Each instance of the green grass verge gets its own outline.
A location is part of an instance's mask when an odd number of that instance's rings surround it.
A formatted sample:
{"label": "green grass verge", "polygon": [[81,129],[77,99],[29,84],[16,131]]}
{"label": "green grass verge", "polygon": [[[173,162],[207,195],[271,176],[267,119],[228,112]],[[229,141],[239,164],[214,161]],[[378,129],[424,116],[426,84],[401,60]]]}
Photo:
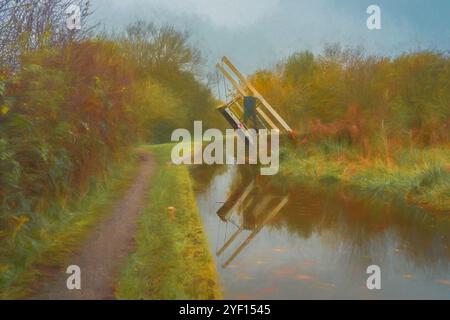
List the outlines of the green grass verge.
{"label": "green grass verge", "polygon": [[450,148],[446,147],[422,149],[400,149],[395,151],[389,160],[382,157],[362,158],[356,150],[336,145],[330,144],[308,147],[301,147],[297,150],[291,149],[284,149],[281,156],[280,173],[275,178],[277,184],[292,187],[296,184],[307,185],[318,185],[338,183],[375,196],[390,196],[402,198],[409,203],[434,211],[450,211]]}
{"label": "green grass verge", "polygon": [[97,179],[86,195],[74,203],[65,207],[56,203],[53,208],[34,217],[13,237],[5,237],[1,239],[0,256],[0,299],[20,299],[33,294],[33,288],[37,287],[49,268],[65,266],[67,260],[79,247],[85,238],[99,220],[111,212],[116,200],[120,198],[131,184],[135,177],[137,166],[137,158],[133,155],[124,160],[111,166],[105,176]]}
{"label": "green grass verge", "polygon": [[[148,204],[140,218],[135,252],[126,259],[117,283],[116,294],[117,299],[146,299],[161,300],[172,299],[176,300],[183,299],[193,300],[202,299],[221,299],[222,295],[215,265],[210,253],[206,237],[197,207],[188,169],[184,166],[175,166],[170,163],[171,144],[161,145],[144,148],[153,153],[158,164],[151,182],[148,198]],[[172,219],[168,213],[169,206],[177,209]]]}

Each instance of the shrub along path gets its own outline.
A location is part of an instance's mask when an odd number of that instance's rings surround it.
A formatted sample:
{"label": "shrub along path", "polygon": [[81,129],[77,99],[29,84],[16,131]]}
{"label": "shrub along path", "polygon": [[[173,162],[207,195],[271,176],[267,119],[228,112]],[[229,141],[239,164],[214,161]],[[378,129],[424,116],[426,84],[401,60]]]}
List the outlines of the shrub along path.
{"label": "shrub along path", "polygon": [[[124,258],[134,250],[134,238],[138,227],[137,221],[140,214],[147,203],[147,195],[155,165],[152,154],[144,154],[142,160],[137,177],[125,195],[117,204],[111,215],[102,222],[98,226],[87,239],[80,251],[68,260],[67,266],[50,274],[50,281],[39,290],[36,299],[68,299],[72,300],[97,299],[114,299],[114,283]],[[65,273],[68,265],[78,265],[81,269],[81,290],[68,290],[66,282],[70,275]]]}

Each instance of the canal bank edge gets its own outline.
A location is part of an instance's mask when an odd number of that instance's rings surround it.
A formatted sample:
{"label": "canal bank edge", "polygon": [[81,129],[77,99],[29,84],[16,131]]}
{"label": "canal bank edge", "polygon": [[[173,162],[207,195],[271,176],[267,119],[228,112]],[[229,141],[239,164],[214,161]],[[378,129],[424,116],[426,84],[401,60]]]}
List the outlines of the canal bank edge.
{"label": "canal bank edge", "polygon": [[434,149],[422,150],[397,150],[393,160],[376,158],[372,159],[364,159],[357,153],[349,149],[333,146],[331,152],[328,145],[319,145],[314,147],[310,146],[297,149],[285,148],[281,150],[280,172],[274,179],[274,184],[279,187],[292,188],[299,186],[309,186],[313,187],[337,185],[350,188],[355,191],[377,197],[397,199],[414,206],[436,214],[450,213],[450,199],[448,195],[450,183],[450,164],[446,163],[450,157],[450,151]]}
{"label": "canal bank edge", "polygon": [[126,260],[122,268],[116,286],[115,293],[116,299],[134,299],[159,300],[174,299],[201,300],[222,299],[221,287],[217,270],[210,252],[206,235],[198,210],[188,169],[184,166],[176,166],[171,164],[170,159],[172,144],[146,146],[142,148],[153,154],[157,163],[152,185],[149,190],[148,201],[138,222],[139,228],[135,240],[135,250]]}

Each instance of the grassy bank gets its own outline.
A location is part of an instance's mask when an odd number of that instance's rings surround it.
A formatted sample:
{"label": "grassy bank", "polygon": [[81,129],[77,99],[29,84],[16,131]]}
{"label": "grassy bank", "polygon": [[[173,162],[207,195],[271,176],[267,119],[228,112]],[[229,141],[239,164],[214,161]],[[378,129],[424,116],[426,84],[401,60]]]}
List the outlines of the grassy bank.
{"label": "grassy bank", "polygon": [[60,199],[56,200],[52,208],[37,215],[28,221],[15,221],[15,234],[1,237],[0,258],[0,299],[16,299],[25,297],[33,293],[33,288],[39,285],[39,279],[45,276],[45,269],[64,266],[66,261],[77,249],[95,224],[106,215],[111,212],[116,200],[120,198],[134,179],[137,167],[137,157],[133,155],[111,166],[105,175],[94,180],[91,185],[90,190],[87,194],[64,204],[64,200]]}
{"label": "grassy bank", "polygon": [[282,151],[280,173],[276,177],[276,184],[291,186],[297,184],[310,185],[339,183],[370,195],[388,197],[399,197],[410,203],[429,210],[444,212],[450,211],[450,148],[446,147],[419,149],[402,149],[391,151],[389,157],[373,157],[369,159],[362,157],[360,151],[330,143],[325,143],[320,145],[301,147],[297,149],[286,149]]}
{"label": "grassy bank", "polygon": [[[161,145],[144,148],[154,154],[158,164],[149,193],[148,204],[141,216],[139,223],[139,229],[136,239],[136,250],[126,261],[117,284],[116,295],[117,299],[218,299],[222,297],[214,263],[210,254],[206,238],[197,208],[188,170],[185,166],[174,166],[170,164],[170,154],[172,145]],[[172,216],[168,211],[169,207],[176,208]]]}

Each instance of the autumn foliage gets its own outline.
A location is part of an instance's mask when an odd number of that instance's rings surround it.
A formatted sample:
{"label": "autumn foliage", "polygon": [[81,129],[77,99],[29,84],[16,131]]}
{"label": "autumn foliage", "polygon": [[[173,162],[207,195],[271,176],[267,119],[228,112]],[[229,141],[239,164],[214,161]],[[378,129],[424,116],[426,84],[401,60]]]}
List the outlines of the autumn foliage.
{"label": "autumn foliage", "polygon": [[[170,28],[159,28],[139,23],[133,29],[143,35],[138,38],[126,34],[114,37],[77,41],[25,51],[20,54],[20,68],[14,70],[5,65],[0,74],[0,227],[7,235],[12,233],[8,226],[22,216],[31,221],[50,205],[77,198],[88,191],[92,182],[104,172],[111,162],[115,162],[128,154],[130,147],[140,142],[158,143],[170,140],[172,130],[181,127],[190,128],[194,118],[199,115],[206,118],[214,113],[214,102],[209,89],[198,80],[194,69],[186,69],[187,64],[198,65],[197,54],[189,55],[196,50],[187,44],[187,35]],[[142,61],[135,58],[139,49],[139,56],[148,58]],[[155,34],[144,33],[143,29],[150,30]],[[184,59],[176,60],[177,55]]]}
{"label": "autumn foliage", "polygon": [[368,155],[387,144],[392,145],[422,147],[450,142],[450,57],[442,53],[428,51],[404,54],[394,58],[372,56],[359,49],[350,49],[344,50],[337,45],[327,47],[321,55],[314,55],[308,51],[294,54],[277,65],[274,70],[261,70],[253,75],[252,80],[255,85],[280,111],[301,134],[303,141],[331,140],[337,142],[342,142],[359,147]]}

